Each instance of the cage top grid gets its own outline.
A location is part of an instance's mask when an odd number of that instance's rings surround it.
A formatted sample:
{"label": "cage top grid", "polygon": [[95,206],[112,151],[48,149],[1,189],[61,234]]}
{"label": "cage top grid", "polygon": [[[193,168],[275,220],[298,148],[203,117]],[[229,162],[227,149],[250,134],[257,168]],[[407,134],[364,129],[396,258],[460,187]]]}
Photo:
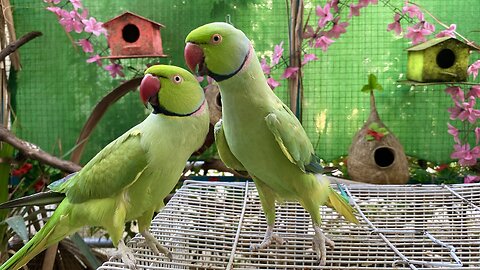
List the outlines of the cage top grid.
{"label": "cage top grid", "polygon": [[[422,186],[382,186],[358,184],[343,186],[351,198],[351,202],[358,211],[359,225],[349,224],[335,212],[325,206],[321,208],[324,232],[336,243],[335,249],[327,249],[327,265],[322,268],[318,264],[312,249],[313,230],[309,216],[298,203],[288,202],[277,206],[276,230],[288,243],[252,253],[249,248],[252,243],[260,243],[267,227],[254,183],[234,183],[186,181],[184,185],[152,222],[151,231],[159,241],[172,251],[174,260],[169,261],[163,256],[156,256],[145,247],[140,247],[137,243],[139,235],[128,244],[134,249],[139,269],[411,269],[480,268],[480,184],[441,186],[434,185]],[[99,268],[103,270],[128,269],[120,261],[113,259]]]}

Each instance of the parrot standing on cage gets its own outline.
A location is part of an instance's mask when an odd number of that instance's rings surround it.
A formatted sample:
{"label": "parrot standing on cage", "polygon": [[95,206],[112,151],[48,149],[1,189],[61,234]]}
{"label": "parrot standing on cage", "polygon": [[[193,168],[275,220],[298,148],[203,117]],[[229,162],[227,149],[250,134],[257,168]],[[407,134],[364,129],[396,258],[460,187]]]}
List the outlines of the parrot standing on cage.
{"label": "parrot standing on cage", "polygon": [[[107,230],[117,250],[114,256],[121,258],[123,262],[131,268],[135,268],[135,259],[132,252],[125,244],[122,238],[126,221],[138,220],[139,231],[145,239],[145,243],[156,254],[162,253],[171,259],[171,253],[157,241],[148,230],[154,213],[164,206],[163,200],[175,186],[189,157],[203,144],[209,128],[209,117],[203,89],[191,73],[179,67],[164,65],[156,65],[147,69],[140,86],[140,95],[143,102],[152,104],[153,112],[145,120],[109,144],[78,172],[51,184],[50,193],[58,198],[59,205],[45,226],[25,245],[0,267],[0,270],[18,269],[43,250],[85,226],[102,226]],[[9,207],[16,206],[14,202],[5,206]],[[58,196],[61,192],[65,196]]]}
{"label": "parrot standing on cage", "polygon": [[321,222],[319,207],[323,204],[333,208],[351,222],[358,223],[353,209],[343,197],[331,188],[327,178],[318,181],[314,173],[320,173],[323,169],[314,153],[313,147],[299,121],[291,111],[273,92],[268,85],[250,41],[243,32],[226,23],[210,23],[191,31],[186,38],[185,59],[189,68],[200,75],[207,75],[215,79],[220,88],[222,103],[222,119],[215,127],[216,142],[221,159],[232,169],[247,171],[255,182],[267,223],[267,231],[260,245],[252,245],[251,250],[265,249],[274,242],[281,244],[283,240],[273,232],[275,220],[275,201],[297,200],[311,216],[315,233],[313,238],[315,251],[320,264],[326,265],[326,243],[333,247],[334,242],[327,238],[320,228]]}

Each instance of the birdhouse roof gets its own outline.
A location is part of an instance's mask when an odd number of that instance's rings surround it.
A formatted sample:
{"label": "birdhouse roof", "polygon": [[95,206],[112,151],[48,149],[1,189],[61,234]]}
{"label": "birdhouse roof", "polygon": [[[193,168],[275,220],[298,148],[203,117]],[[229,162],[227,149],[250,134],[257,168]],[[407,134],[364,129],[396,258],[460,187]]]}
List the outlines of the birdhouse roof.
{"label": "birdhouse roof", "polygon": [[127,15],[131,15],[137,17],[141,19],[149,22],[155,25],[157,25],[161,27],[165,27],[165,26],[159,23],[144,17],[134,13],[127,11],[115,17],[104,23],[103,24],[104,27],[108,27],[108,25],[115,21],[119,18]]}
{"label": "birdhouse roof", "polygon": [[473,50],[480,50],[478,46],[466,43],[462,41],[452,37],[443,37],[435,38],[428,40],[425,42],[415,45],[411,47],[407,48],[407,51],[420,51],[434,46],[445,41],[452,39],[457,41],[458,42],[463,44]]}

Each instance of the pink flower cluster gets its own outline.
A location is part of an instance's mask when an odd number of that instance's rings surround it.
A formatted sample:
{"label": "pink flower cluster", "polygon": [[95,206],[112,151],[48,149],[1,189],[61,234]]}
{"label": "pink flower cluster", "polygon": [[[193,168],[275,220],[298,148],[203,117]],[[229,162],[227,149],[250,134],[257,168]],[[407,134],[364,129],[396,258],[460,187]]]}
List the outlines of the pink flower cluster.
{"label": "pink flower cluster", "polygon": [[[401,24],[401,20],[406,16],[412,19],[418,20],[419,22],[412,26],[407,27],[405,37],[412,40],[412,44],[417,44],[426,41],[426,36],[427,36],[435,32],[435,26],[427,22],[423,13],[417,5],[409,4],[407,0],[402,9],[402,13],[395,13],[394,18],[394,22],[390,23],[387,27],[387,31],[392,31],[396,33],[394,34],[400,35],[403,31]],[[454,36],[456,25],[450,25],[452,26],[448,29],[439,33],[437,36]]]}
{"label": "pink flower cluster", "polygon": [[[339,0],[328,0],[324,6],[318,5],[315,10],[316,15],[318,19],[315,26],[309,25],[305,25],[303,37],[311,48],[320,48],[324,52],[326,52],[331,44],[343,34],[346,33],[346,29],[349,25],[349,21],[341,21],[339,2]],[[277,87],[281,84],[273,78],[271,74],[272,68],[278,65],[283,53],[283,41],[280,44],[276,45],[270,63],[264,58],[261,59],[261,64],[263,71],[267,77],[267,82],[272,89]],[[280,78],[284,79],[296,76],[301,66],[305,66],[308,62],[318,60],[318,57],[312,53],[310,54],[304,54],[300,67],[287,67]],[[366,7],[371,4],[378,4],[378,0],[360,0],[355,4],[349,4],[350,12],[348,18],[360,15],[359,10]]]}
{"label": "pink flower cluster", "polygon": [[[59,22],[68,33],[73,31],[79,34],[83,33],[89,33],[88,38],[79,38],[76,43],[86,53],[91,53],[90,57],[85,61],[88,63],[96,63],[102,67],[102,63],[100,55],[94,53],[94,48],[91,40],[92,36],[106,36],[107,32],[103,25],[103,23],[98,21],[93,17],[89,16],[88,11],[83,5],[81,0],[66,0],[66,3],[61,6],[58,6],[63,0],[42,0],[49,5],[46,9],[57,15]],[[124,77],[124,73],[122,71],[123,68],[119,63],[113,62],[103,68],[108,71],[113,78],[118,77],[116,76]],[[72,10],[65,9],[65,7],[69,7],[71,3]]]}
{"label": "pink flower cluster", "polygon": [[[449,123],[447,123],[448,127],[448,133],[452,135],[455,142],[454,151],[451,155],[451,158],[458,159],[459,164],[462,166],[473,166],[477,163],[477,159],[480,158],[480,148],[479,144],[480,140],[480,129],[477,125],[477,119],[480,118],[480,110],[475,109],[476,99],[480,97],[480,85],[475,85],[470,88],[466,96],[461,87],[455,86],[449,87],[445,89],[445,92],[451,96],[455,106],[448,109],[451,120],[460,120],[464,127],[460,130]],[[468,139],[470,134],[475,134],[475,146],[472,148],[469,143]],[[461,132],[464,132],[463,136],[459,136]]]}

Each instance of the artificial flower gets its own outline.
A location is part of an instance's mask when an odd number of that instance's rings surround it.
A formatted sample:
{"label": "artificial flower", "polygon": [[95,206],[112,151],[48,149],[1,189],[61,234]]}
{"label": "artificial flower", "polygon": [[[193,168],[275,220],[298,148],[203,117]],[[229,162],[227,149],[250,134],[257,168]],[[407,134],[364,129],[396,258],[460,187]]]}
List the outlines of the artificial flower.
{"label": "artificial flower", "polygon": [[327,51],[328,48],[330,44],[334,42],[334,40],[330,39],[329,38],[325,36],[321,36],[321,37],[316,39],[315,46],[314,44],[315,48],[321,47],[324,52]]}
{"label": "artificial flower", "polygon": [[454,38],[456,37],[455,32],[456,28],[456,24],[451,24],[448,29],[442,31],[437,34],[436,37],[450,37]]}
{"label": "artificial flower", "polygon": [[302,66],[306,64],[311,61],[315,61],[319,59],[318,58],[315,54],[304,54],[303,59],[301,63]]}
{"label": "artificial flower", "polygon": [[289,78],[298,72],[299,68],[300,67],[288,67],[288,69],[287,67],[282,75],[282,78]]}
{"label": "artificial flower", "polygon": [[282,56],[284,50],[283,47],[283,40],[282,42],[274,47],[274,52],[272,56],[272,61],[270,62],[274,65],[278,64],[280,59]]}
{"label": "artificial flower", "polygon": [[473,75],[473,79],[477,79],[476,78],[478,74],[478,70],[480,69],[480,60],[477,60],[477,61],[473,63],[473,64],[468,67],[467,72],[469,75]]}
{"label": "artificial flower", "polygon": [[458,144],[454,145],[454,151],[451,155],[451,158],[456,159],[458,159],[459,164],[462,166],[472,166],[476,164],[477,160],[480,156],[480,147],[478,146],[477,146],[472,149],[470,149],[470,145],[468,144],[460,145],[462,144]]}
{"label": "artificial flower", "polygon": [[394,22],[387,25],[387,31],[392,31],[392,30],[398,35],[400,35],[402,31],[402,28],[400,22],[400,18],[401,20],[400,14],[396,13],[394,16]]}
{"label": "artificial flower", "polygon": [[78,44],[82,47],[83,51],[87,53],[92,52],[93,52],[93,47],[91,43],[88,39],[82,39],[78,40],[77,44]]}
{"label": "artificial flower", "polygon": [[96,55],[95,55],[86,60],[87,63],[93,63],[93,62],[97,63],[98,66],[102,66],[101,58],[98,54]]}
{"label": "artificial flower", "polygon": [[451,123],[447,123],[448,127],[448,133],[452,135],[454,139],[455,142],[459,144],[460,144],[459,133],[458,129],[450,124]]}
{"label": "artificial flower", "polygon": [[402,9],[403,13],[406,14],[411,18],[417,17],[420,21],[424,21],[424,15],[418,7],[414,5],[408,5],[408,1],[405,6]]}
{"label": "artificial flower", "polygon": [[350,18],[354,16],[359,16],[360,14],[359,10],[363,7],[362,4],[350,4],[350,12],[348,16]]}
{"label": "artificial flower", "polygon": [[271,68],[267,63],[265,58],[262,58],[261,61],[261,67],[264,74],[269,75],[271,72]]}
{"label": "artificial flower", "polygon": [[109,72],[112,77],[112,78],[116,78],[118,76],[123,77],[125,76],[122,70],[123,68],[120,64],[116,63],[113,63],[104,67],[105,70],[109,71]]}
{"label": "artificial flower", "polygon": [[325,35],[330,38],[339,38],[341,34],[345,33],[346,31],[346,27],[350,24],[347,22],[343,22],[339,23],[339,21],[340,17],[338,16],[332,21],[333,23],[333,24],[332,28],[328,31],[327,31]]}
{"label": "artificial flower", "polygon": [[82,20],[82,21],[85,26],[85,32],[91,33],[95,35],[95,36],[99,36],[102,34],[106,34],[106,29],[102,27],[103,23],[101,22],[97,22],[95,18],[94,17],[90,17],[87,21],[87,19]]}
{"label": "artificial flower", "polygon": [[472,175],[466,175],[464,178],[464,183],[467,184],[476,183],[480,182],[480,176]]}
{"label": "artificial flower", "polygon": [[269,85],[272,90],[279,86],[280,84],[280,83],[276,81],[276,80],[271,77],[270,76],[267,80],[267,84]]}
{"label": "artificial flower", "polygon": [[472,124],[476,122],[476,119],[480,117],[480,110],[476,109],[474,109],[476,101],[475,102],[475,97],[471,96],[470,95],[468,102],[464,102],[462,111],[458,114],[458,119],[462,120],[463,121],[467,120]]}
{"label": "artificial flower", "polygon": [[327,2],[323,8],[319,5],[316,8],[316,14],[319,18],[320,16],[318,23],[318,27],[323,28],[326,24],[327,23],[333,20],[333,15],[330,11],[331,5],[328,3]]}

